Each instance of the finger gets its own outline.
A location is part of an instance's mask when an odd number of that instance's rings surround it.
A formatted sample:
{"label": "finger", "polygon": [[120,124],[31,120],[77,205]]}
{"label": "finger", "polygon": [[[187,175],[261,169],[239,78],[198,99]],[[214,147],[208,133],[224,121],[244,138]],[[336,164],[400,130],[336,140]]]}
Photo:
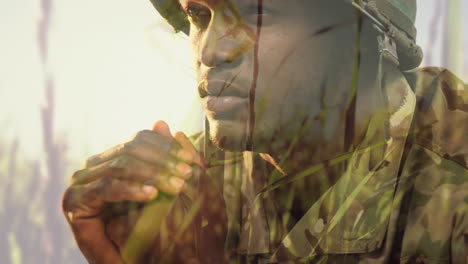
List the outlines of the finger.
{"label": "finger", "polygon": [[152,130],[152,131],[160,133],[162,135],[168,139],[172,139],[173,138],[169,127],[166,122],[162,121],[163,120],[159,120],[153,125]]}
{"label": "finger", "polygon": [[192,166],[179,160],[176,160],[172,159],[168,161],[167,161],[164,167],[160,172],[163,175],[170,175],[174,176],[179,177],[186,180],[190,178],[192,174],[193,170]]}
{"label": "finger", "polygon": [[83,168],[91,167],[125,154],[132,155],[149,162],[163,160],[172,153],[176,153],[179,146],[179,144],[169,140],[165,137],[153,131],[147,130],[139,132],[129,140],[126,142],[115,146],[102,153],[89,157],[83,166]]}
{"label": "finger", "polygon": [[104,209],[108,203],[113,203],[126,201],[139,202],[146,202],[155,198],[158,193],[157,189],[152,186],[142,184],[130,181],[115,179],[111,177],[103,177],[96,181],[89,184],[69,187],[64,194],[62,202],[62,208],[68,217],[69,222],[72,223],[79,219],[90,218],[97,217]]}
{"label": "finger", "polygon": [[183,132],[179,131],[178,133],[177,131],[174,137],[175,141],[179,143],[182,147],[185,150],[191,153],[192,162],[198,165],[202,168],[207,168],[207,166],[202,157],[185,134]]}
{"label": "finger", "polygon": [[[76,241],[83,254],[90,263],[117,263],[122,264],[124,263],[118,251],[108,237],[105,231],[104,223],[100,217],[96,217],[104,206],[106,200],[132,200],[141,202],[153,199],[157,194],[157,190],[150,186],[142,186],[138,184],[120,182],[116,184],[106,184],[101,182],[85,186],[75,186],[68,188],[64,194],[62,201],[62,209],[72,229]],[[111,188],[118,189],[120,196],[114,198],[116,191],[102,190]],[[131,193],[137,193],[132,196]]]}
{"label": "finger", "polygon": [[[182,150],[182,146],[177,142],[173,140],[169,143],[170,147],[164,149],[170,149],[166,153],[162,153],[158,150],[161,148],[160,143],[150,139],[147,137],[141,137],[141,141],[136,148],[131,143],[128,150],[135,158],[146,162],[162,170],[169,170],[170,174],[187,179],[187,177],[191,176],[192,168],[189,164],[193,163],[193,155],[198,155],[192,146],[193,151]],[[137,164],[137,167],[145,165],[143,164]]]}
{"label": "finger", "polygon": [[105,232],[105,228],[103,222],[96,218],[92,218],[90,219],[80,219],[71,226],[75,239],[81,251],[89,263],[110,263],[125,264],[114,244],[110,241]]}
{"label": "finger", "polygon": [[185,180],[175,176],[167,176],[163,177],[160,177],[156,178],[154,182],[152,184],[160,191],[170,195],[176,195],[184,191],[187,187]]}
{"label": "finger", "polygon": [[143,182],[151,179],[157,172],[156,167],[149,163],[140,160],[132,156],[126,155],[121,156],[105,162],[96,166],[80,170],[76,172],[72,175],[71,183],[75,185],[82,184],[86,184],[95,181],[100,178],[108,176],[123,180],[132,180],[138,182]]}
{"label": "finger", "polygon": [[123,180],[129,180],[142,183],[153,180],[155,178],[160,174],[166,175],[170,174],[187,180],[192,174],[192,167],[185,163],[177,162],[176,160],[172,159],[161,165],[154,164],[140,160],[134,157],[126,155],[124,155],[114,159],[93,167],[80,170],[73,174],[71,182],[74,185],[86,184],[95,181],[100,178],[107,176]]}

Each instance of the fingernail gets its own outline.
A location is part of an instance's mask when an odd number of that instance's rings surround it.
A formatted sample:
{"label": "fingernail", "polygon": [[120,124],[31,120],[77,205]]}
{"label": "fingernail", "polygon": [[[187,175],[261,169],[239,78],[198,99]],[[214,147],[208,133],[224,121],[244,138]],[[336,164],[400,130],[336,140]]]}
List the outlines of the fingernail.
{"label": "fingernail", "polygon": [[148,185],[144,185],[142,188],[142,190],[146,196],[150,197],[156,194],[156,189],[152,186]]}
{"label": "fingernail", "polygon": [[182,189],[182,188],[185,184],[185,181],[179,178],[175,177],[171,177],[169,181],[171,185],[172,186],[178,191]]}

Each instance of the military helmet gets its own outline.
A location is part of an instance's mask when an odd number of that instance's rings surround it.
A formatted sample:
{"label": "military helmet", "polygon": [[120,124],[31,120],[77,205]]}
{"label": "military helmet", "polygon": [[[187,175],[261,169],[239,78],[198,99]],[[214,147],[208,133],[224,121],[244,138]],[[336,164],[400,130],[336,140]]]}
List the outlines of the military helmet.
{"label": "military helmet", "polygon": [[[417,6],[415,0],[342,0],[354,6],[371,19],[378,30],[385,35],[385,39],[388,40],[387,47],[381,47],[381,50],[387,51],[391,56],[395,57],[396,62],[403,71],[417,67],[421,63],[422,57],[422,51],[420,47],[416,45],[416,33],[415,22]],[[182,31],[187,35],[189,31],[189,23],[187,18],[180,5],[178,0],[150,0],[159,13],[172,25],[176,32]]]}
{"label": "military helmet", "polygon": [[346,0],[349,2],[372,20],[374,21],[374,25],[383,33],[385,37],[391,43],[385,43],[386,47],[380,47],[388,50],[395,59],[401,70],[407,70],[415,68],[421,63],[423,55],[421,48],[416,43],[416,39],[417,31],[415,27],[416,13],[417,7],[416,0]]}

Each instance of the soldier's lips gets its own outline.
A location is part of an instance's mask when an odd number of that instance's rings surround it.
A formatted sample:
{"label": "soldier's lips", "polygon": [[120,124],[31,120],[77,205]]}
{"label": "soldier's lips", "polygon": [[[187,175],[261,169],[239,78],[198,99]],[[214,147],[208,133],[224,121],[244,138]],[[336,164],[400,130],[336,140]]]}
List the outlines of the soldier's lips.
{"label": "soldier's lips", "polygon": [[248,106],[248,98],[243,97],[226,95],[227,96],[219,96],[207,95],[202,100],[204,106],[208,111],[216,113],[226,113],[235,111],[239,109],[244,108]]}

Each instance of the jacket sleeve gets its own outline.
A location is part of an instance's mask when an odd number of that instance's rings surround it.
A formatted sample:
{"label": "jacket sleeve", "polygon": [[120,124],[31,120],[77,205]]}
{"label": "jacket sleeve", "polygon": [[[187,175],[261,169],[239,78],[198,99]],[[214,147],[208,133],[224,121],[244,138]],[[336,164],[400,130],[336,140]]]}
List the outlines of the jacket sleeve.
{"label": "jacket sleeve", "polygon": [[[455,264],[463,264],[468,263],[468,205],[466,203],[457,210],[455,214],[454,223],[451,242],[451,262]],[[466,202],[468,200],[468,196],[464,198]]]}

